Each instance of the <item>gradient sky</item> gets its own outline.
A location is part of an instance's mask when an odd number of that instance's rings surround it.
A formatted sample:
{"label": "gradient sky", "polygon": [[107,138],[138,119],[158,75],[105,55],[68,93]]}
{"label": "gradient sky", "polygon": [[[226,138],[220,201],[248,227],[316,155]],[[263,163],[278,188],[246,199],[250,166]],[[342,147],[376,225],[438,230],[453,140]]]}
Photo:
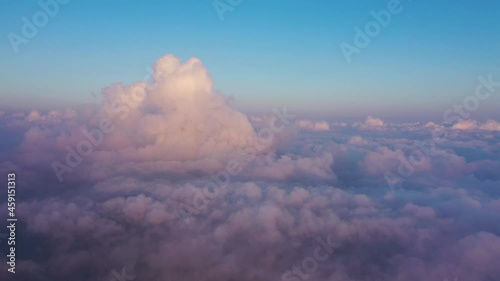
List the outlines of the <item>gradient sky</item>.
{"label": "gradient sky", "polygon": [[[360,117],[370,114],[382,117],[441,118],[443,111],[474,92],[478,76],[491,74],[500,81],[500,1],[459,1],[401,0],[402,12],[393,16],[391,22],[348,64],[338,46],[344,41],[352,45],[356,26],[363,28],[372,18],[369,11],[386,9],[388,1],[255,1],[245,0],[221,21],[210,0],[154,1],[70,1],[26,44],[21,46],[18,55],[12,50],[7,35],[10,31],[21,35],[22,17],[30,18],[41,9],[37,1],[3,0],[1,4],[0,47],[1,72],[0,77],[0,107],[40,107],[45,108],[67,106],[97,100],[91,95],[114,82],[132,83],[141,80],[148,74],[147,67],[164,54],[171,53],[184,59],[194,56],[200,58],[212,74],[216,90],[235,97],[238,106],[249,111],[269,111],[272,107],[285,105],[297,111],[333,117]],[[487,101],[482,103],[474,118],[499,118],[500,90]]]}

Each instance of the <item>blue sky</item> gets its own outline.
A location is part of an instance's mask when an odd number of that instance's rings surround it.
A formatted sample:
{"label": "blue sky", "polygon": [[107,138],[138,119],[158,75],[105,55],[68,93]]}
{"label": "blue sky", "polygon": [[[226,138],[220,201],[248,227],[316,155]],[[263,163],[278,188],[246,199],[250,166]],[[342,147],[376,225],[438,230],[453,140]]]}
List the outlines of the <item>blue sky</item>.
{"label": "blue sky", "polygon": [[[10,31],[21,35],[22,17],[30,18],[41,9],[37,1],[5,1],[1,1],[0,49],[0,85],[1,107],[61,107],[95,100],[91,93],[115,82],[134,83],[147,75],[147,67],[164,54],[171,53],[184,59],[194,56],[200,58],[212,74],[216,90],[235,97],[238,106],[248,111],[268,111],[274,107],[286,105],[298,112],[334,117],[359,117],[371,114],[383,117],[431,118],[439,120],[444,110],[474,92],[478,76],[491,74],[500,81],[500,1],[459,1],[401,0],[402,13],[394,14],[387,27],[382,27],[380,33],[348,63],[339,48],[341,42],[353,44],[356,26],[363,28],[373,18],[369,11],[387,9],[388,1],[256,1],[244,0],[220,20],[211,0],[157,1],[72,1],[60,7],[60,11],[26,44],[20,45],[18,54],[13,51],[7,35]],[[474,113],[477,119],[499,117],[500,89]]]}

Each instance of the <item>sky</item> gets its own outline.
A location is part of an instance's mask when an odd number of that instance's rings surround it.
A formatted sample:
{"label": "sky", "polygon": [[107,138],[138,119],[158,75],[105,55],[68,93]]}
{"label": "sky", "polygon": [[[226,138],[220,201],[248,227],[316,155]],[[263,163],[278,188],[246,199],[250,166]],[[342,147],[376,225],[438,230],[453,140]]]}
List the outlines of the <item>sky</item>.
{"label": "sky", "polygon": [[[213,1],[164,1],[132,2],[126,4],[122,1],[73,1],[59,7],[59,11],[25,44],[19,45],[19,52],[15,53],[8,36],[11,32],[22,36],[23,16],[32,21],[33,15],[42,9],[38,1],[2,1],[0,33],[3,37],[0,41],[0,94],[2,108],[58,108],[96,101],[102,89],[116,82],[129,84],[142,79],[150,73],[149,66],[164,54],[172,54],[186,60],[192,57],[201,59],[212,76],[215,90],[234,99],[237,107],[245,111],[267,111],[274,107],[287,106],[305,114],[339,118],[357,118],[372,115],[387,118],[427,119],[440,120],[444,110],[472,93],[478,83],[477,77],[491,75],[500,79],[500,3],[496,1],[400,1],[400,13],[392,14],[390,22],[371,38],[370,43],[347,61],[339,46],[343,42],[354,45],[355,27],[363,29],[373,18],[371,11],[387,10],[389,1],[243,1],[219,17]],[[497,118],[500,99],[495,95],[475,113],[477,119]]]}
{"label": "sky", "polygon": [[[0,54],[0,177],[9,182],[0,205],[0,281],[86,281],[90,280],[191,281],[235,280],[242,281],[367,281],[497,281],[500,274],[500,132],[499,4],[493,1],[293,1],[216,0],[212,1],[97,1],[45,0],[41,1],[1,1]],[[40,24],[38,30],[30,33],[30,19]],[[49,2],[50,19],[42,7]]]}

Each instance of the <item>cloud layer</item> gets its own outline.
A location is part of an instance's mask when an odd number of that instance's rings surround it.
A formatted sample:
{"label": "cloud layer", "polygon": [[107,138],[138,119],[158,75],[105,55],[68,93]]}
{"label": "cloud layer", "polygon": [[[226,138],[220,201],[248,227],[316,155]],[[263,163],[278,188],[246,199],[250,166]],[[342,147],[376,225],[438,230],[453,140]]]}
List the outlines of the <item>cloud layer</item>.
{"label": "cloud layer", "polygon": [[[282,110],[262,116],[247,116],[233,109],[223,96],[214,93],[212,80],[200,60],[193,58],[183,62],[170,54],[156,61],[152,80],[128,85],[116,84],[104,90],[104,104],[79,111],[69,110],[46,112],[2,113],[0,130],[10,136],[0,143],[0,170],[18,172],[19,250],[18,257],[16,280],[112,280],[124,269],[140,281],[179,280],[311,280],[351,281],[372,280],[452,280],[457,276],[462,280],[496,280],[500,274],[498,263],[500,256],[500,135],[496,122],[463,121],[454,125],[407,123],[389,123],[374,117],[350,124],[334,121],[298,119]],[[2,280],[10,280],[3,259],[0,266]],[[62,165],[62,182],[54,171],[54,162]],[[6,202],[1,200],[0,208],[7,209]]]}

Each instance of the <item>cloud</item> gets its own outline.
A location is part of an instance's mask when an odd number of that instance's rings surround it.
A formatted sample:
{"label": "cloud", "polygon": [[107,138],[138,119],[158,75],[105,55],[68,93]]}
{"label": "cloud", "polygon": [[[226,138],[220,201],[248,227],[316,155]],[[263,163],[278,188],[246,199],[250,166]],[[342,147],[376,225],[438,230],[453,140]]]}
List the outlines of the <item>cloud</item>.
{"label": "cloud", "polygon": [[363,137],[359,136],[354,136],[349,139],[348,144],[353,145],[367,145],[369,142],[364,139]]}
{"label": "cloud", "polygon": [[500,131],[500,123],[494,120],[489,120],[485,123],[481,124],[474,120],[466,119],[468,120],[462,120],[456,123],[452,126],[453,129],[462,130],[481,130],[496,131]]}
{"label": "cloud", "polygon": [[329,125],[326,121],[322,120],[320,121],[316,121],[304,119],[305,120],[299,120],[296,122],[297,126],[298,126],[303,129],[313,131],[328,131],[330,130],[330,126]]}
{"label": "cloud", "polygon": [[386,126],[386,124],[382,119],[373,117],[369,115],[363,123],[357,122],[353,124],[353,127],[359,128],[361,130],[379,130]]}
{"label": "cloud", "polygon": [[434,128],[441,128],[442,126],[433,122],[427,122],[424,126],[424,127],[436,129]]}
{"label": "cloud", "polygon": [[482,124],[479,128],[483,130],[498,131],[500,131],[500,122],[498,122],[494,120],[488,120],[486,123]]}
{"label": "cloud", "polygon": [[332,126],[343,128],[347,127],[348,125],[347,123],[343,122],[335,122],[331,124],[333,125]]}
{"label": "cloud", "polygon": [[452,126],[453,129],[464,130],[478,129],[478,125],[476,121],[472,120],[463,120],[456,123]]}
{"label": "cloud", "polygon": [[[105,141],[104,145],[108,144],[112,147],[122,149],[133,148],[126,152],[131,158],[150,159],[191,160],[207,157],[212,157],[236,150],[241,146],[250,145],[255,139],[255,133],[247,117],[233,109],[228,105],[223,97],[213,92],[213,83],[206,69],[199,59],[192,58],[184,63],[170,54],[159,59],[155,64],[152,84],[141,82],[129,86],[115,85],[105,90],[106,102],[100,113],[100,118],[106,118],[106,113],[120,115],[116,121],[117,128]],[[119,140],[131,131],[142,137],[133,141],[123,142]]]}
{"label": "cloud", "polygon": [[59,110],[51,110],[46,115],[37,110],[33,110],[25,117],[25,121],[32,123],[45,124],[59,124],[63,122],[74,121],[77,117],[77,113],[74,109],[68,108],[63,111]]}

